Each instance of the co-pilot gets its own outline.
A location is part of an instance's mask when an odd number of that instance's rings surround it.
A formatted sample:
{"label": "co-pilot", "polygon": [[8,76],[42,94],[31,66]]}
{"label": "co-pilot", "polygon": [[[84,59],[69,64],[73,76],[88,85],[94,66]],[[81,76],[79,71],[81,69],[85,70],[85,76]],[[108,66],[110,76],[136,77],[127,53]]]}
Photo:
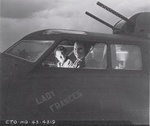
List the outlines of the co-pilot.
{"label": "co-pilot", "polygon": [[57,59],[58,60],[57,67],[62,67],[67,68],[72,67],[73,62],[72,64],[72,62],[67,55],[67,51],[65,47],[61,46],[59,46],[55,49],[54,54],[55,52],[55,56]]}

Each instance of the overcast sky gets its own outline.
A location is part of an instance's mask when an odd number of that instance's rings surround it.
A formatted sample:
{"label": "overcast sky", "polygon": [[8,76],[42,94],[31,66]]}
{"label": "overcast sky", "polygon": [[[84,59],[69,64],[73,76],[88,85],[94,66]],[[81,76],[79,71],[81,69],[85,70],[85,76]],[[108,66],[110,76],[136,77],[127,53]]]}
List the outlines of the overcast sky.
{"label": "overcast sky", "polygon": [[[85,16],[85,11],[88,11],[94,14],[100,18],[108,22],[113,25],[120,19],[96,5],[97,0],[0,0],[0,51],[3,51],[17,41],[26,35],[32,32],[43,29],[59,28],[60,29],[69,29],[89,31],[96,32],[107,33],[111,33],[111,29],[98,22],[91,18],[86,15]],[[127,17],[129,17],[136,13],[145,11],[149,11],[150,13],[150,0],[98,0],[101,2],[112,8],[117,11],[123,15]]]}

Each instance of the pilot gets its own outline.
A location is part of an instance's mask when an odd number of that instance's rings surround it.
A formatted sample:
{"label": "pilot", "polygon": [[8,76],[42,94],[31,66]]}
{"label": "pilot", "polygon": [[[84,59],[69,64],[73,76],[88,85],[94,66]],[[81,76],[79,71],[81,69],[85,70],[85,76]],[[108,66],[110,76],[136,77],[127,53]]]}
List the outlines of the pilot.
{"label": "pilot", "polygon": [[76,60],[73,65],[73,68],[84,68],[85,66],[85,61],[86,49],[84,44],[79,42],[75,42],[74,47],[74,54],[76,58]]}
{"label": "pilot", "polygon": [[65,68],[72,67],[73,63],[72,62],[69,58],[66,53],[67,53],[67,52],[66,48],[62,46],[58,46],[55,50],[54,52],[55,56],[57,59],[58,60],[57,67],[64,67]]}

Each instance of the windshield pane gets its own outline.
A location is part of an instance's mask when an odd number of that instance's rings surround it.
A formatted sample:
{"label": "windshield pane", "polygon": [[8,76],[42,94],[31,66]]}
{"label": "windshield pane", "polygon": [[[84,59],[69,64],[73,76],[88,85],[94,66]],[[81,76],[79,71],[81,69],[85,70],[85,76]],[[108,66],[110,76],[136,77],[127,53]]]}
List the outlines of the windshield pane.
{"label": "windshield pane", "polygon": [[8,54],[19,58],[24,59],[31,62],[34,62],[39,59],[44,52],[54,43],[54,40],[45,41],[33,40],[24,40],[22,41],[17,45],[6,52]]}

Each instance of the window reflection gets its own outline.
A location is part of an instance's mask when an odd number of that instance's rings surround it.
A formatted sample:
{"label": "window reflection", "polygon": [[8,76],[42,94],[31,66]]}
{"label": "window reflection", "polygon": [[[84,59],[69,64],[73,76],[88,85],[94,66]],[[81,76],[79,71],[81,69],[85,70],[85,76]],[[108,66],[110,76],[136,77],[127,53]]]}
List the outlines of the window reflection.
{"label": "window reflection", "polygon": [[111,46],[112,63],[112,67],[115,69],[119,69],[134,70],[138,70],[142,69],[142,62],[141,55],[141,51],[139,47],[134,45],[119,45],[121,44],[115,45],[116,44],[112,45]]}
{"label": "window reflection", "polygon": [[35,62],[40,56],[41,58],[41,56],[52,44],[53,42],[54,44],[54,40],[46,41],[26,40],[24,40],[19,43],[19,44],[7,51],[7,54],[23,59],[27,60],[31,62]]}
{"label": "window reflection", "polygon": [[103,69],[107,67],[107,56],[106,58],[107,52],[107,46],[105,44],[101,43],[96,43],[92,48],[88,54],[87,53],[86,60],[86,67],[88,68],[92,68]]}

